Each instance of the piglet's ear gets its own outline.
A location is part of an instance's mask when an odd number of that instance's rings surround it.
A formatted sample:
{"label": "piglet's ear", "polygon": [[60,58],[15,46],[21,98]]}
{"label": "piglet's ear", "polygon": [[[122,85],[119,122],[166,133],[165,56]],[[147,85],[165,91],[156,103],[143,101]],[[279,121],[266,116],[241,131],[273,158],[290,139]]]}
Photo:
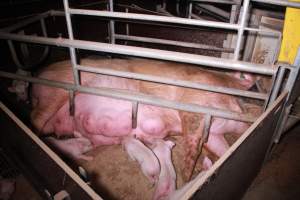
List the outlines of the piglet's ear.
{"label": "piglet's ear", "polygon": [[175,147],[175,143],[169,140],[164,142],[168,145],[166,146],[170,146],[168,147],[173,148],[174,145]]}

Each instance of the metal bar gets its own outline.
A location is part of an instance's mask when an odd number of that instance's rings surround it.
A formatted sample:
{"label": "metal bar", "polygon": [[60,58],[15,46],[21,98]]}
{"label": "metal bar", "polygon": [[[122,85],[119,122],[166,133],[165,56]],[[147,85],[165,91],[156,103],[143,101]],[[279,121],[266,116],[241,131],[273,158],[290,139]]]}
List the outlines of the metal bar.
{"label": "metal bar", "polygon": [[192,16],[193,4],[190,2],[188,5],[188,14],[187,18],[190,19],[192,18]]}
{"label": "metal bar", "polygon": [[133,41],[149,43],[161,44],[177,46],[191,48],[203,49],[215,51],[228,52],[232,52],[234,51],[233,48],[224,48],[213,46],[202,44],[193,43],[187,42],[176,41],[170,40],[160,39],[145,37],[133,36],[118,34],[116,34],[115,37],[120,40]]}
{"label": "metal bar", "polygon": [[[126,35],[129,35],[130,34],[129,30],[130,32],[129,26],[128,22],[127,24],[126,22]],[[128,13],[129,12],[128,8],[125,8],[125,12]],[[117,37],[117,35],[114,36]]]}
{"label": "metal bar", "polygon": [[[42,32],[44,37],[48,37],[47,30],[44,18],[40,19],[40,20]],[[41,57],[40,56],[40,61],[44,61],[47,56],[49,53],[49,46],[46,46]]]}
{"label": "metal bar", "polygon": [[0,31],[7,32],[11,32],[24,27],[28,25],[36,22],[49,16],[50,16],[51,11],[47,11],[47,12],[42,13],[33,17],[31,17],[27,19],[26,19],[14,24],[14,25],[8,27],[2,28],[1,27]]}
{"label": "metal bar", "polygon": [[249,7],[250,0],[244,0],[243,3],[242,15],[239,27],[237,36],[237,40],[235,49],[233,57],[234,60],[239,60],[240,52],[242,45],[243,36],[244,32],[244,28],[246,27],[247,16]]}
{"label": "metal bar", "polygon": [[11,40],[7,40],[7,41],[9,48],[13,61],[16,65],[17,67],[22,69],[23,68],[25,67],[20,63],[19,58],[18,58],[13,44]]}
{"label": "metal bar", "polygon": [[109,44],[104,43],[87,41],[77,40],[73,40],[61,38],[48,38],[36,36],[29,36],[7,33],[0,33],[0,39],[13,40],[34,43],[67,47],[72,47],[80,49],[97,51],[124,55],[135,56],[147,58],[151,58],[186,63],[218,68],[223,69],[228,69],[259,74],[268,75],[272,75],[276,73],[276,69],[268,65],[252,63],[241,61],[236,61],[220,58],[177,52],[138,47],[127,46],[123,45]]}
{"label": "metal bar", "polygon": [[[75,49],[74,47],[69,47],[71,62],[73,73],[75,84],[78,85],[80,84],[80,78],[77,70],[76,69],[76,65],[77,65]],[[69,7],[68,0],[63,0],[65,13],[66,20],[67,24],[67,28],[69,37],[70,40],[74,40],[72,25],[71,18],[69,10],[70,9]]]}
{"label": "metal bar", "polygon": [[214,14],[214,15],[218,15],[222,17],[222,18],[229,19],[230,17],[230,13],[227,12],[219,8],[212,5],[206,4],[196,4],[196,8],[201,7],[199,8],[203,10],[204,9]]}
{"label": "metal bar", "polygon": [[289,76],[289,77],[285,86],[285,90],[289,92],[288,95],[287,99],[284,104],[284,112],[282,112],[279,120],[277,121],[279,122],[275,133],[274,142],[277,143],[278,143],[280,139],[284,129],[284,127],[288,118],[288,116],[291,110],[291,108],[294,102],[291,102],[291,93],[292,93],[299,74],[300,68],[300,48],[299,46],[297,53],[294,63],[294,65],[291,69]]}
{"label": "metal bar", "polygon": [[50,10],[50,16],[60,16],[65,17],[65,12],[64,11],[54,10]]}
{"label": "metal bar", "polygon": [[273,36],[280,36],[281,38],[282,33],[279,31],[275,31],[265,30],[256,28],[252,28],[246,27],[243,29],[250,32],[255,32],[262,33],[266,35]]}
{"label": "metal bar", "polygon": [[219,86],[215,86],[188,81],[171,79],[157,76],[142,74],[135,73],[122,71],[114,70],[106,68],[98,68],[79,65],[77,65],[77,69],[81,71],[89,72],[107,75],[120,77],[140,80],[166,84],[176,86],[188,88],[197,89],[208,91],[216,92],[224,94],[229,94],[233,95],[246,97],[264,100],[268,99],[266,94],[236,89],[232,88],[228,88]]}
{"label": "metal bar", "polygon": [[74,99],[75,101],[75,95],[73,90],[70,90],[69,93],[69,112],[70,116],[74,116],[75,112],[75,104]]}
{"label": "metal bar", "polygon": [[290,7],[295,8],[300,8],[300,4],[299,2],[295,2],[283,0],[251,0],[254,2],[258,2],[262,3],[275,5],[282,6]]}
{"label": "metal bar", "polygon": [[[110,42],[111,44],[115,44],[115,24],[113,20],[110,20],[109,23],[110,33],[109,31],[110,37]],[[109,11],[112,12],[113,12],[113,0],[109,0],[109,5],[108,3],[109,7]]]}
{"label": "metal bar", "polygon": [[224,4],[228,4],[233,5],[238,4],[234,1],[230,0],[189,0],[189,2],[205,3],[211,3]]}
{"label": "metal bar", "polygon": [[110,18],[118,20],[134,20],[134,21],[138,20],[152,22],[168,23],[175,24],[187,25],[196,26],[202,26],[207,27],[224,29],[233,30],[238,30],[239,25],[235,24],[230,24],[222,22],[218,22],[205,20],[198,20],[181,18],[177,17],[159,16],[143,14],[130,13],[118,12],[98,11],[94,10],[76,9],[71,9],[70,7],[69,12],[72,14],[81,15],[85,15],[103,17]]}
{"label": "metal bar", "polygon": [[[277,31],[273,31],[260,29],[256,28],[245,27],[244,30],[252,32],[256,32],[263,33],[265,34],[278,36],[281,35],[281,32]],[[65,13],[62,11],[53,10],[49,11],[51,16],[65,16]],[[197,19],[202,19],[203,21],[203,18],[199,18]],[[128,13],[128,11],[125,12]],[[234,22],[229,22],[232,23]]]}
{"label": "metal bar", "polygon": [[[198,148],[199,149],[197,153],[196,162],[197,162],[202,152],[204,144],[205,143],[208,141],[210,126],[211,126],[211,122],[212,116],[208,114],[206,114],[204,118],[204,124],[203,131],[200,141]],[[194,164],[193,171],[194,173],[195,167],[195,166]]]}
{"label": "metal bar", "polygon": [[254,122],[257,118],[248,113],[244,114],[211,107],[197,105],[197,104],[182,103],[177,101],[172,101],[161,98],[151,95],[144,94],[132,91],[117,89],[98,87],[89,87],[56,81],[48,80],[46,79],[36,78],[0,71],[0,77],[8,78],[26,81],[32,83],[41,84],[53,87],[61,88],[67,90],[73,90],[74,92],[78,92],[113,98],[130,101],[133,101],[145,104],[163,107],[179,110],[190,112],[197,113],[211,114],[212,116],[246,122]]}
{"label": "metal bar", "polygon": [[132,127],[133,129],[137,128],[137,122],[138,108],[138,102],[132,102]]}
{"label": "metal bar", "polygon": [[280,67],[278,73],[277,78],[276,76],[276,80],[272,88],[272,91],[269,102],[268,104],[272,104],[275,100],[277,97],[279,93],[280,88],[281,88],[285,72],[286,72],[286,68],[284,67]]}
{"label": "metal bar", "polygon": [[210,115],[205,115],[205,125],[203,134],[202,139],[203,137],[203,143],[206,143],[208,141],[210,126],[211,126],[211,122],[212,116]]}

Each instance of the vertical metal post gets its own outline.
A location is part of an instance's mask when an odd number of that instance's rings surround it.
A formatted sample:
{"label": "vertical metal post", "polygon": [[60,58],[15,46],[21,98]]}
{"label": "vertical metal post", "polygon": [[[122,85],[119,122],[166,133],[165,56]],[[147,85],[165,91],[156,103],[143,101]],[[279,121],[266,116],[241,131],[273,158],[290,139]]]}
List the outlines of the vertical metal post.
{"label": "vertical metal post", "polygon": [[[126,35],[130,36],[129,35],[130,33],[129,28],[129,24],[127,23],[125,24],[126,28]],[[125,12],[128,13],[129,11],[128,7],[127,9],[126,7]],[[123,43],[126,45],[127,45],[127,40]]]}
{"label": "vertical metal post", "polygon": [[[73,72],[74,82],[76,86],[80,85],[80,77],[77,68],[76,69],[77,65],[75,49],[76,48],[70,47],[69,48],[70,53],[72,70]],[[66,19],[67,26],[69,39],[72,40],[74,40],[72,25],[71,18],[69,11],[69,7],[68,0],[64,0],[64,7]],[[75,102],[74,104],[75,98],[74,91],[70,91],[69,96],[70,102],[69,112],[70,116],[74,116],[75,114]]]}
{"label": "vertical metal post", "polygon": [[70,90],[69,93],[69,114],[70,116],[74,116],[75,112],[75,104],[74,99],[75,101],[74,97],[75,99],[75,95],[73,90]]}
{"label": "vertical metal post", "polygon": [[191,2],[189,2],[188,7],[188,18],[191,19],[192,17],[192,9],[193,3]]}
{"label": "vertical metal post", "polygon": [[132,127],[134,130],[137,126],[137,122],[138,108],[138,102],[132,102]]}
{"label": "vertical metal post", "polygon": [[[75,48],[71,47],[69,47],[70,54],[71,60],[71,62],[73,73],[75,84],[75,85],[79,85],[80,83],[80,79],[78,71],[76,68],[77,65],[76,58]],[[68,0],[63,0],[65,13],[66,19],[67,27],[69,38],[70,40],[74,40],[72,25],[71,18],[69,11],[69,5]]]}
{"label": "vertical metal post", "polygon": [[278,72],[272,77],[275,77],[273,81],[272,88],[271,86],[272,90],[271,92],[270,90],[270,97],[268,101],[267,101],[265,105],[265,110],[267,107],[267,105],[269,105],[273,103],[277,97],[280,89],[282,85],[283,80],[285,72],[286,72],[286,68],[284,67],[279,67]]}
{"label": "vertical metal post", "polygon": [[43,34],[43,36],[48,37],[47,31],[44,18],[41,18],[40,20],[42,32]]}
{"label": "vertical metal post", "polygon": [[[110,20],[109,24],[110,32],[109,30],[110,42],[111,44],[115,44],[115,25],[114,20]],[[113,12],[113,0],[109,0],[109,11],[112,12]]]}
{"label": "vertical metal post", "polygon": [[7,40],[7,41],[11,55],[13,60],[17,67],[22,69],[23,67],[23,66],[20,62],[18,58],[13,44],[11,40]]}
{"label": "vertical metal post", "polygon": [[[208,141],[209,133],[209,132],[211,125],[212,116],[208,114],[206,114],[204,118],[204,126],[202,135],[199,145],[196,159],[195,161],[197,162],[202,152],[204,144],[205,143]],[[195,164],[193,170],[193,172],[195,168]]]}
{"label": "vertical metal post", "polygon": [[275,143],[278,143],[282,134],[291,109],[292,105],[293,102],[290,102],[290,97],[296,82],[297,78],[299,74],[300,68],[300,48],[299,46],[297,54],[295,59],[294,66],[291,70],[285,88],[285,90],[289,91],[289,93],[286,101],[283,106],[284,106],[283,112],[282,112],[278,121],[275,133],[274,140]]}
{"label": "vertical metal post", "polygon": [[239,27],[238,30],[237,37],[237,41],[234,53],[234,55],[233,59],[235,60],[239,60],[239,56],[241,48],[243,36],[244,34],[244,30],[246,25],[247,19],[248,9],[249,11],[250,0],[244,0],[243,5],[242,14]]}

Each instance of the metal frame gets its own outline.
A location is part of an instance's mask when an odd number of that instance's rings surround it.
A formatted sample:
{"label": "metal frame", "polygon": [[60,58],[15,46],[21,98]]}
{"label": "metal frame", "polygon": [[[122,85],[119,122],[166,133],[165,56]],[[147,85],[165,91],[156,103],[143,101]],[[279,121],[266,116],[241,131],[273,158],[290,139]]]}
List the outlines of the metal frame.
{"label": "metal frame", "polygon": [[[50,15],[57,15],[61,16],[64,13],[55,11],[46,12],[39,16],[27,20],[23,23],[17,24],[11,27],[1,29],[0,34],[0,39],[7,39],[10,44],[12,40],[27,42],[68,47],[70,52],[71,61],[75,85],[70,85],[66,84],[62,87],[71,91],[79,91],[129,100],[138,103],[143,103],[193,112],[203,112],[211,115],[243,121],[254,121],[253,119],[249,120],[246,115],[242,118],[240,114],[216,109],[208,109],[202,106],[197,106],[162,100],[158,101],[149,100],[154,97],[147,97],[143,95],[137,98],[136,94],[131,95],[126,93],[125,97],[120,91],[115,93],[111,90],[90,88],[85,88],[80,85],[80,81],[79,70],[89,72],[148,81],[204,90],[226,94],[230,94],[264,100],[269,103],[269,99],[274,100],[274,94],[264,94],[221,87],[214,87],[203,84],[195,83],[188,81],[181,81],[163,78],[161,77],[138,74],[127,72],[120,72],[112,70],[94,69],[90,67],[78,65],[76,59],[75,48],[121,54],[125,55],[159,59],[201,65],[223,69],[228,69],[267,75],[276,75],[278,69],[265,65],[248,63],[242,61],[238,61],[241,47],[242,38],[245,30],[259,32],[262,30],[245,27],[246,23],[250,0],[245,0],[243,4],[243,10],[240,23],[236,24],[179,18],[172,17],[118,12],[113,12],[113,0],[109,1],[109,11],[101,11],[78,9],[73,9],[69,7],[68,0],[63,0],[69,38],[70,39],[29,36],[7,33],[39,20],[41,20]],[[154,22],[187,25],[220,28],[230,30],[236,30],[238,33],[237,40],[237,44],[234,50],[234,56],[233,60],[183,53],[127,46],[114,44],[116,36],[114,29],[114,20],[140,20],[148,22]],[[71,19],[71,15],[88,15],[109,18],[110,36],[110,40],[111,44],[83,41],[74,39]],[[30,81],[37,81],[30,78],[0,72],[0,76],[20,79]],[[276,81],[274,87],[279,88],[278,84],[282,81]],[[38,81],[40,83],[51,85],[49,82]],[[276,32],[267,32],[271,34],[279,34]],[[164,43],[165,41],[156,41]],[[61,84],[53,84],[57,86]]]}
{"label": "metal frame", "polygon": [[[202,113],[206,115],[206,125],[205,130],[209,129],[211,117],[218,117],[240,121],[249,122],[254,122],[255,118],[248,114],[242,114],[224,110],[166,100],[149,95],[115,89],[101,88],[94,88],[81,86],[80,81],[79,71],[83,71],[108,75],[149,81],[153,82],[173,85],[177,86],[204,90],[247,97],[264,100],[267,102],[273,102],[276,97],[282,81],[283,74],[286,69],[291,70],[291,75],[288,80],[285,90],[290,91],[295,83],[299,70],[299,66],[295,68],[288,67],[284,69],[278,68],[273,68],[267,65],[256,64],[239,61],[239,53],[241,48],[244,31],[250,31],[261,32],[261,30],[247,27],[247,15],[249,8],[250,0],[244,0],[241,19],[239,24],[232,24],[220,22],[213,22],[202,20],[198,20],[140,14],[113,12],[113,0],[109,1],[109,11],[99,11],[69,8],[68,0],[64,0],[65,15],[67,24],[69,39],[61,38],[52,38],[21,35],[10,32],[36,21],[55,14],[61,15],[61,12],[51,11],[32,19],[27,20],[24,24],[17,24],[12,27],[0,30],[0,39],[6,39],[10,44],[12,40],[24,42],[61,46],[69,48],[74,79],[74,84],[65,83],[36,78],[28,77],[0,71],[0,77],[16,79],[65,89],[70,92],[70,105],[74,106],[74,92],[78,91],[84,93],[127,100],[133,102],[133,128],[136,124],[136,113],[139,103],[147,104],[191,112]],[[275,93],[264,94],[221,87],[214,87],[203,84],[195,83],[188,81],[180,81],[154,76],[145,75],[127,72],[120,72],[112,70],[97,69],[87,66],[81,66],[76,61],[75,49],[80,49],[91,50],[117,54],[150,58],[194,64],[223,69],[228,69],[273,76]],[[237,44],[234,50],[234,59],[226,59],[183,53],[128,46],[114,44],[117,35],[114,30],[114,20],[134,20],[145,21],[149,23],[162,23],[217,28],[237,31]],[[109,18],[111,44],[83,41],[74,39],[71,19],[71,15],[88,15]],[[300,8],[300,3],[294,3],[271,0],[263,1],[263,2],[278,5],[282,5]],[[285,110],[281,115],[279,121],[283,123],[289,109],[289,104],[285,103]],[[203,144],[208,136],[206,133],[206,137],[202,139],[200,143]],[[270,35],[279,33],[269,31]],[[275,133],[280,132],[280,126]],[[74,110],[74,107],[70,106],[70,110]],[[165,41],[153,41],[164,43]],[[296,69],[298,73],[293,73]],[[257,0],[252,1],[261,2]]]}

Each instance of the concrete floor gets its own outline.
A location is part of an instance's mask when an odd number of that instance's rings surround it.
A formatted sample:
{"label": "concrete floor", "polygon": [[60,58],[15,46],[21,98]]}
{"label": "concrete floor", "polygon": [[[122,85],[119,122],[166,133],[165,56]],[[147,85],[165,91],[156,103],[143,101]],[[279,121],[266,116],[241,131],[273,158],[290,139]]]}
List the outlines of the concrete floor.
{"label": "concrete floor", "polygon": [[274,148],[270,157],[261,170],[258,175],[254,180],[242,200],[293,200],[300,199],[300,124],[299,124],[288,132],[282,139],[278,145]]}

